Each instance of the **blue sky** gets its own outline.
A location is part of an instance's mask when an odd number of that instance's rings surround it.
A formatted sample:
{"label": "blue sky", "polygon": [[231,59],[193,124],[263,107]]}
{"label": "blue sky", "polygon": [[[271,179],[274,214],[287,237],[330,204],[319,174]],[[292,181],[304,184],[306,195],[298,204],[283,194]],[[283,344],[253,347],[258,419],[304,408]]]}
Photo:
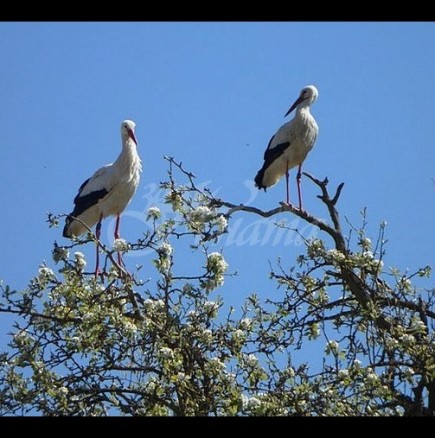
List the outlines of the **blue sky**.
{"label": "blue sky", "polygon": [[[191,22],[88,23],[1,23],[0,28],[0,106],[2,211],[0,233],[2,256],[0,278],[14,288],[23,289],[45,259],[52,268],[51,252],[53,241],[64,244],[60,229],[48,229],[45,212],[69,213],[78,188],[97,168],[114,160],[120,151],[120,122],[127,118],[134,120],[144,170],[140,186],[121,223],[121,234],[130,241],[139,238],[146,227],[143,212],[162,200],[156,185],[167,177],[163,155],[175,156],[207,186],[229,202],[247,202],[263,209],[275,208],[285,195],[284,180],[266,193],[253,190],[253,178],[262,164],[263,153],[272,134],[285,122],[284,115],[304,85],[315,84],[320,96],[311,109],[320,129],[318,139],[303,168],[319,178],[328,177],[332,186],[346,182],[338,207],[356,226],[360,223],[360,210],[367,206],[369,229],[374,238],[380,221],[386,220],[388,244],[385,265],[414,269],[434,262],[435,172],[434,122],[435,82],[435,27],[433,23],[273,23]],[[228,279],[219,294],[237,304],[254,291],[265,297],[277,293],[274,283],[268,280],[269,262],[281,257],[290,265],[302,250],[295,239],[263,238],[269,222],[240,214],[229,238],[218,243],[238,278]],[[304,208],[321,217],[326,217],[314,186],[303,179]],[[145,256],[125,259],[129,265],[152,263]],[[103,239],[109,243],[113,220],[103,224]],[[8,327],[0,322],[0,346]],[[296,194],[293,170],[291,193]],[[304,235],[317,232],[305,227]],[[93,246],[86,253],[93,257]]]}

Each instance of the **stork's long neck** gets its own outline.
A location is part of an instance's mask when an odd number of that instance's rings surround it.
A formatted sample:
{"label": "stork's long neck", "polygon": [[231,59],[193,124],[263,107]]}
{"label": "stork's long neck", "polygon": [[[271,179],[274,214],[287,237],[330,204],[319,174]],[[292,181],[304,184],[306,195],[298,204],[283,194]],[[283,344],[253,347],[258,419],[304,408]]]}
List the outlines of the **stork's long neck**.
{"label": "stork's long neck", "polygon": [[134,141],[129,137],[126,139],[122,138],[122,150],[120,154],[114,164],[114,166],[118,167],[123,173],[134,172],[138,170],[140,171],[142,170],[140,157],[137,152],[137,147]]}
{"label": "stork's long neck", "polygon": [[310,108],[311,102],[307,101],[305,101],[300,104],[297,108],[295,118],[297,118],[301,121],[298,123],[307,124],[315,124],[315,121],[313,117],[310,112]]}
{"label": "stork's long neck", "polygon": [[314,142],[313,135],[315,139],[318,128],[317,124],[314,118],[310,112],[310,103],[304,103],[299,105],[295,116],[296,121],[295,122],[296,129],[298,132],[299,137],[305,144],[309,144],[312,146]]}
{"label": "stork's long neck", "polygon": [[310,114],[310,109],[311,101],[307,100],[303,100],[297,107],[296,111],[299,115],[301,113]]}

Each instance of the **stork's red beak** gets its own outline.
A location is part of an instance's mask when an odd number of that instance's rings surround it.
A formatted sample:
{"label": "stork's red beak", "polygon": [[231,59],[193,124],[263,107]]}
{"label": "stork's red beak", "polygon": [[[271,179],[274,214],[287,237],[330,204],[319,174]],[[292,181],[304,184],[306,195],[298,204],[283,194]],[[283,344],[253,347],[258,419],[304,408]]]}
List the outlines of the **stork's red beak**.
{"label": "stork's red beak", "polygon": [[137,146],[137,143],[138,145],[137,140],[133,131],[134,130],[128,129],[128,136],[134,141]]}
{"label": "stork's red beak", "polygon": [[304,99],[302,96],[299,96],[298,98],[293,104],[290,108],[285,115],[285,117],[291,113]]}

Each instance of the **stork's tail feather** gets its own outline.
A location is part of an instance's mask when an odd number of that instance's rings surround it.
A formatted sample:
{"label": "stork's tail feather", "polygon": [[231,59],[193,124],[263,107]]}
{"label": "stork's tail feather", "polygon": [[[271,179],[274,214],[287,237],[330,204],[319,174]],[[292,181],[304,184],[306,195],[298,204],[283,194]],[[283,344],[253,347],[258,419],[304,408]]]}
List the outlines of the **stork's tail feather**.
{"label": "stork's tail feather", "polygon": [[67,218],[65,226],[63,228],[62,236],[68,238],[68,240],[71,236],[71,232],[69,228],[69,222],[71,221],[67,220],[70,218]]}
{"label": "stork's tail feather", "polygon": [[70,228],[70,224],[72,220],[71,216],[67,216],[65,225],[63,231],[63,237],[67,238],[71,238],[72,236]]}
{"label": "stork's tail feather", "polygon": [[263,182],[264,174],[266,169],[264,165],[258,172],[254,180],[255,182],[255,186],[259,189],[264,189],[265,192],[267,187],[263,184]]}

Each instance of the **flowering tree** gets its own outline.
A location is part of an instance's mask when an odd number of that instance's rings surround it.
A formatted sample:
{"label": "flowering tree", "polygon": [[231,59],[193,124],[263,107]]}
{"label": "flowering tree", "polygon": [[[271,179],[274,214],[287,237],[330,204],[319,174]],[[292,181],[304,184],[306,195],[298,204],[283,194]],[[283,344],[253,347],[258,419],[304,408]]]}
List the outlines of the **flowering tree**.
{"label": "flowering tree", "polygon": [[[168,179],[161,184],[173,213],[164,219],[158,207],[148,209],[147,218],[150,227],[137,242],[116,241],[111,249],[100,243],[105,257],[104,275],[98,278],[86,271],[86,260],[79,246],[96,239],[92,233],[66,247],[54,246],[53,259],[59,266],[57,271],[44,264],[26,290],[18,292],[4,285],[1,290],[0,312],[17,316],[8,350],[0,354],[0,414],[86,415],[435,415],[435,385],[434,290],[419,289],[413,285],[414,278],[430,276],[429,266],[407,275],[384,267],[384,224],[374,242],[365,235],[365,220],[361,227],[353,229],[354,239],[345,238],[336,206],[343,184],[330,196],[327,181],[305,174],[320,190],[319,198],[328,211],[328,222],[284,204],[270,211],[262,211],[252,206],[232,204],[216,197],[207,189],[196,185],[194,176],[172,158],[167,158],[169,164]],[[250,295],[240,309],[229,308],[220,298],[211,299],[211,293],[223,285],[230,269],[221,252],[210,250],[228,230],[234,217],[243,213],[269,218],[284,211],[320,229],[320,237],[303,238],[304,250],[290,270],[279,264],[271,268],[271,277],[280,288],[273,300]],[[140,265],[133,273],[117,263],[115,252],[147,251],[154,262],[155,276],[142,281]],[[318,349],[318,365],[296,360],[297,351]],[[177,257],[192,257],[192,272],[178,272]],[[49,224],[56,226],[58,218],[50,215]]]}

